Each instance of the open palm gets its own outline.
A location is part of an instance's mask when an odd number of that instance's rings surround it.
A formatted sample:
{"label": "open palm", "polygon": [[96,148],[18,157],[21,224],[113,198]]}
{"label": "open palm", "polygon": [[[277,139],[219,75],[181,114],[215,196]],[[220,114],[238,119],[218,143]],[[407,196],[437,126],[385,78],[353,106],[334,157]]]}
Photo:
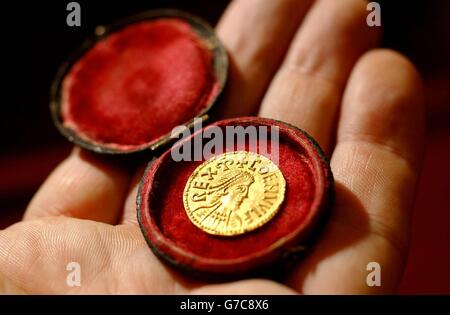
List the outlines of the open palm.
{"label": "open palm", "polygon": [[[396,52],[377,49],[378,31],[365,25],[367,13],[364,1],[306,0],[236,0],[231,4],[218,26],[218,33],[230,54],[231,64],[229,88],[221,108],[223,117],[250,115],[254,113],[288,122],[305,130],[315,138],[330,157],[336,184],[336,200],[331,219],[311,253],[295,269],[284,284],[261,279],[248,279],[236,282],[210,284],[189,279],[164,265],[151,253],[136,223],[135,197],[142,167],[131,177],[130,170],[104,158],[77,149],[51,174],[30,203],[23,221],[0,232],[0,292],[51,293],[232,293],[236,294],[331,293],[377,293],[394,291],[401,278],[407,252],[410,213],[413,205],[424,140],[424,113],[420,79],[411,63]],[[382,287],[370,287],[366,285],[367,265],[370,261],[379,263],[382,269]],[[66,282],[66,265],[75,261],[81,266],[81,286],[69,287]]]}

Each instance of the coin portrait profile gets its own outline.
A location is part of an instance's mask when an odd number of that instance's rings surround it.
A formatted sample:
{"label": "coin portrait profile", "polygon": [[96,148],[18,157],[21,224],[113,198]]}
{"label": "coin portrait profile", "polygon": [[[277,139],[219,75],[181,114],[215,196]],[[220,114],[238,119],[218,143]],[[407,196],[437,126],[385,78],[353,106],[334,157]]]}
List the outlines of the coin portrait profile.
{"label": "coin portrait profile", "polygon": [[192,223],[205,232],[213,235],[234,236],[249,232],[262,226],[271,220],[277,213],[283,201],[286,187],[285,180],[279,168],[267,157],[254,153],[241,151],[222,154],[206,161],[196,168],[189,178],[185,187],[183,195],[183,202],[186,213]]}

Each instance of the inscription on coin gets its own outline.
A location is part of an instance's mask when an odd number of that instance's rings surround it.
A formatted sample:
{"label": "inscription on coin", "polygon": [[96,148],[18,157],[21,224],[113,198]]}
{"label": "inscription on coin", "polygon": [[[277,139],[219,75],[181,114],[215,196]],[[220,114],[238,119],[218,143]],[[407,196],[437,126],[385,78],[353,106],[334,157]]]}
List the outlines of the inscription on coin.
{"label": "inscription on coin", "polygon": [[185,187],[183,195],[183,201],[185,210],[192,223],[205,232],[213,235],[234,236],[254,230],[268,222],[276,215],[284,199],[286,184],[284,177],[279,168],[269,159],[264,156],[254,153],[241,151],[222,154],[206,161],[196,168],[189,178]]}

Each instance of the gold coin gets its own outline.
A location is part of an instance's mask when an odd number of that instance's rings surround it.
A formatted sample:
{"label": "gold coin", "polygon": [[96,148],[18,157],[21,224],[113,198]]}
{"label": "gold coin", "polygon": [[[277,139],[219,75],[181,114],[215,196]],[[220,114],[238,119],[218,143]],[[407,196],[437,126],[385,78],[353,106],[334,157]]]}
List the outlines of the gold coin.
{"label": "gold coin", "polygon": [[232,236],[242,234],[257,229],[272,219],[278,211],[284,199],[286,184],[285,180],[279,168],[269,159],[264,156],[254,153],[242,151],[237,151],[216,156],[206,161],[196,168],[189,178],[185,187],[183,195],[184,208],[191,222],[205,232],[213,235]]}

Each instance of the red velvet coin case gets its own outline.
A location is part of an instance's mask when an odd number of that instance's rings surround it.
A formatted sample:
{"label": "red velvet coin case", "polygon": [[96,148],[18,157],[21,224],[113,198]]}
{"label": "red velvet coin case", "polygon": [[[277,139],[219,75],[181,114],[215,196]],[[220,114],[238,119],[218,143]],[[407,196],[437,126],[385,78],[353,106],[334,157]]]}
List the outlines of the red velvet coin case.
{"label": "red velvet coin case", "polygon": [[[206,233],[194,225],[190,221],[183,207],[183,190],[191,174],[203,161],[185,161],[175,162],[172,156],[172,150],[177,150],[178,143],[149,165],[141,182],[137,202],[139,223],[144,236],[154,253],[168,264],[193,274],[205,275],[209,277],[233,276],[246,275],[257,270],[268,270],[270,266],[290,261],[297,254],[304,251],[311,243],[326,220],[333,194],[333,177],[328,163],[321,150],[314,140],[304,132],[290,125],[278,121],[253,117],[247,117],[216,122],[184,140],[194,142],[196,137],[202,137],[202,132],[213,126],[217,126],[224,130],[228,126],[279,127],[279,167],[286,181],[286,189],[284,201],[275,217],[261,227],[251,232],[231,237],[216,236]],[[250,147],[242,144],[246,151],[258,152],[262,140],[257,140],[257,146]],[[233,147],[224,142],[225,152],[234,151],[239,143],[235,143]]]}
{"label": "red velvet coin case", "polygon": [[205,119],[210,108],[217,103],[226,82],[228,65],[226,52],[210,26],[197,18],[182,12],[170,10],[145,12],[105,27],[98,27],[93,37],[87,40],[68,62],[62,65],[52,86],[51,99],[51,112],[56,125],[63,135],[83,148],[101,153],[132,153],[149,149],[153,150],[170,141],[170,133],[175,126],[190,125],[195,117],[201,117]]}
{"label": "red velvet coin case", "polygon": [[[51,111],[54,122],[61,133],[80,147],[99,153],[112,154],[125,154],[134,158],[138,152],[149,152],[148,157],[152,159],[141,181],[137,199],[137,216],[142,233],[152,251],[164,262],[193,276],[227,279],[282,270],[307,249],[318,235],[328,216],[333,195],[333,179],[329,164],[316,142],[302,130],[282,122],[254,117],[246,117],[220,121],[209,125],[205,124],[210,112],[220,101],[227,80],[228,60],[226,52],[209,25],[195,17],[179,11],[163,10],[145,12],[104,27],[98,27],[93,36],[84,42],[79,50],[60,67],[51,90]],[[242,234],[229,236],[209,234],[191,222],[183,205],[183,193],[189,178],[196,168],[209,158],[225,152],[214,152],[211,156],[202,156],[176,162],[172,153],[188,143],[194,143],[193,150],[207,146],[203,133],[217,127],[225,136],[227,127],[252,127],[278,130],[277,137],[237,138],[237,144],[223,139],[222,147],[226,152],[245,151],[261,154],[263,148],[278,149],[277,165],[285,180],[284,199],[271,219],[255,229]],[[190,133],[170,148],[165,145],[175,141],[172,134],[174,127],[187,126],[176,130]],[[200,122],[205,127],[190,136],[193,125]],[[254,140],[255,145],[249,145],[248,140]]]}

